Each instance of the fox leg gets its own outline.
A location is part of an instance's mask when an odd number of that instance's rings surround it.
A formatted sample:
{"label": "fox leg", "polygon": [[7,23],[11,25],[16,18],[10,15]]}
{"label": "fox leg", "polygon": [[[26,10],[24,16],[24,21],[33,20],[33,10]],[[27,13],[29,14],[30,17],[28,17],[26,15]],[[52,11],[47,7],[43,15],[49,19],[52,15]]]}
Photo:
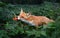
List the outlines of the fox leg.
{"label": "fox leg", "polygon": [[[34,23],[33,19],[32,21],[28,21],[33,24]],[[38,29],[38,25],[35,24],[36,29]]]}

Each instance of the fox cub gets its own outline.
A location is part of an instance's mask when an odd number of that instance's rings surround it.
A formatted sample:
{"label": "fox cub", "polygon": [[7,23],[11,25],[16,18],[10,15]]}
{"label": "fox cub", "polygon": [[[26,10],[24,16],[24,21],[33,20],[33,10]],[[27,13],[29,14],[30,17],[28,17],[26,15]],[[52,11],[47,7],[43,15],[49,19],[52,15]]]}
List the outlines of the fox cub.
{"label": "fox cub", "polygon": [[21,11],[17,18],[14,18],[14,20],[20,20],[18,19],[23,18],[28,21],[35,24],[36,27],[40,26],[38,25],[46,24],[46,25],[50,22],[55,22],[53,20],[48,18],[44,16],[38,16],[32,15],[29,13],[25,13],[21,8]]}

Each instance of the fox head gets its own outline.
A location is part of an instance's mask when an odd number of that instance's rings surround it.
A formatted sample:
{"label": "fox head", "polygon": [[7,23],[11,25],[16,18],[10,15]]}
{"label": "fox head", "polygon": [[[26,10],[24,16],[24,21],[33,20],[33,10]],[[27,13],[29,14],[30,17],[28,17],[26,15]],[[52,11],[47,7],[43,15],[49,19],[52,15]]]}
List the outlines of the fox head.
{"label": "fox head", "polygon": [[31,14],[29,13],[25,13],[21,7],[21,9],[20,14],[16,17],[13,18],[13,20],[20,20],[20,18],[24,18],[24,19],[28,18]]}

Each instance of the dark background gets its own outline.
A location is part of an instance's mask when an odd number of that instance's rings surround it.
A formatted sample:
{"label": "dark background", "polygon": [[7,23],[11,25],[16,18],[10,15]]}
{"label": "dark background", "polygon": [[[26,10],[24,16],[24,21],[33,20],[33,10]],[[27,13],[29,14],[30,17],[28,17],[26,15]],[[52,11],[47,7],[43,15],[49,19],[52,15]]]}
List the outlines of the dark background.
{"label": "dark background", "polygon": [[44,2],[45,1],[53,2],[57,2],[60,3],[60,0],[0,0],[1,1],[7,3],[18,4],[40,4]]}

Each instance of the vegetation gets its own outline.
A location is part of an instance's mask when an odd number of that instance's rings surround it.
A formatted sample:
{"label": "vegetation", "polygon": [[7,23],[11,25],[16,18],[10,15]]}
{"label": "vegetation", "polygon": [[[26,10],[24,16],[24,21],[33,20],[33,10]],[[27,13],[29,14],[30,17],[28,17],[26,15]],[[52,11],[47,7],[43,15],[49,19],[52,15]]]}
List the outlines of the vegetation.
{"label": "vegetation", "polygon": [[2,2],[14,4],[40,4],[44,2],[45,1],[56,3],[60,3],[60,0],[0,0]]}
{"label": "vegetation", "polygon": [[[1,2],[0,3],[0,38],[60,38],[60,7],[59,3],[45,2],[40,5],[16,5],[8,4]],[[14,12],[17,16],[19,13],[21,8],[23,8],[25,12],[30,12],[34,15],[45,16],[49,18],[54,20],[56,22],[54,23],[50,23],[47,25],[42,25],[39,27],[40,28],[36,30],[35,27],[33,27],[29,25],[27,25],[25,26],[24,23],[20,22],[22,21],[15,21],[11,19],[14,17],[14,13],[13,15]],[[22,27],[20,26],[24,26],[25,27]]]}

